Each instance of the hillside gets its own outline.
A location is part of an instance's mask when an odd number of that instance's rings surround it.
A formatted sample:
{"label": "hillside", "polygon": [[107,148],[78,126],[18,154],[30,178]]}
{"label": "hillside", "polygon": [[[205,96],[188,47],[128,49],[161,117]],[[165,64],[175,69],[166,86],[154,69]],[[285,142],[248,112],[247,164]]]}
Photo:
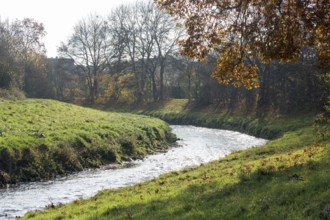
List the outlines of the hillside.
{"label": "hillside", "polygon": [[0,187],[9,184],[13,184],[24,181],[31,181],[48,179],[74,171],[79,171],[87,167],[97,167],[109,163],[124,160],[129,157],[140,157],[153,152],[157,149],[166,147],[168,142],[175,141],[167,124],[158,119],[130,114],[118,113],[110,113],[81,107],[56,101],[39,99],[10,100],[0,99]]}
{"label": "hillside", "polygon": [[[188,118],[203,125],[207,122],[218,120],[227,121],[227,127],[242,125],[246,130],[255,131],[261,135],[276,134],[266,145],[234,153],[226,157],[210,163],[176,172],[165,174],[153,180],[130,187],[113,190],[106,190],[87,200],[77,200],[72,203],[49,208],[43,211],[31,212],[25,215],[23,219],[186,219],[330,219],[329,207],[330,201],[330,145],[329,124],[319,125],[314,124],[315,117],[310,115],[290,116],[276,116],[272,115],[264,119],[231,115],[211,114],[208,109],[193,110],[182,100],[173,100],[169,102],[160,104],[152,109],[139,110],[142,112],[160,116],[177,121],[183,121]],[[260,132],[263,126],[267,126],[267,132]]]}

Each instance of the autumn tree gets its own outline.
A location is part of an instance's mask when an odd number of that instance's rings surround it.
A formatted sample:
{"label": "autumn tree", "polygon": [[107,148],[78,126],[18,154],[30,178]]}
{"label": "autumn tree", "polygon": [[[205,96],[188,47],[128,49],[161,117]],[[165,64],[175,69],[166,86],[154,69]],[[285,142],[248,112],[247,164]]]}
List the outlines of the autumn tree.
{"label": "autumn tree", "polygon": [[300,57],[300,52],[303,47],[307,46],[315,50],[319,65],[324,67],[329,65],[330,53],[329,45],[330,31],[330,2],[326,0],[273,0],[269,1],[257,0],[185,0],[156,0],[154,1],[169,13],[177,17],[179,22],[183,22],[188,34],[186,38],[180,41],[182,53],[192,58],[205,59],[210,52],[218,55],[216,67],[212,74],[218,81],[226,84],[231,83],[237,86],[243,85],[248,88],[259,87],[258,72],[260,68],[257,59],[266,64],[275,59],[280,61],[281,63],[295,61]]}
{"label": "autumn tree", "polygon": [[46,32],[43,24],[29,18],[26,18],[22,20],[15,20],[11,27],[11,31],[13,42],[17,56],[20,56],[24,60],[28,61],[31,57],[29,56],[32,54],[37,54],[44,55],[46,51],[44,43],[42,41],[46,34]]}
{"label": "autumn tree", "polygon": [[1,77],[0,87],[8,89],[13,88],[23,89],[26,94],[30,96],[34,96],[44,95],[47,93],[45,88],[49,83],[45,83],[47,78],[45,68],[45,47],[42,41],[46,33],[43,24],[29,18],[26,18],[18,21],[18,19],[13,22],[6,21],[4,22],[0,22],[0,79]]}
{"label": "autumn tree", "polygon": [[43,23],[39,23],[33,19],[27,18],[22,19],[24,20],[15,20],[11,26],[12,43],[13,49],[15,53],[15,57],[21,64],[23,72],[24,80],[23,84],[23,88],[27,95],[31,97],[49,97],[51,92],[50,83],[47,78],[46,69],[46,62],[45,55],[46,51],[45,46],[43,42],[43,38],[45,37],[46,33]]}
{"label": "autumn tree", "polygon": [[2,22],[0,19],[0,89],[9,89],[12,85],[17,77],[17,72],[14,67],[15,66],[15,62],[13,54],[10,49],[11,48],[10,43],[10,33],[8,29],[9,25],[8,21],[6,21]]}

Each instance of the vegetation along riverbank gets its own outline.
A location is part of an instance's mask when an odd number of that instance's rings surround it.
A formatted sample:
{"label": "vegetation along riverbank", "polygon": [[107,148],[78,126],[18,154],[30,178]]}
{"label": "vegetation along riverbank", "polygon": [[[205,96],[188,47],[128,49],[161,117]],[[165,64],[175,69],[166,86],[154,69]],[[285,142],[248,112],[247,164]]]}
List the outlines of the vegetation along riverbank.
{"label": "vegetation along riverbank", "polygon": [[16,100],[0,99],[0,186],[4,187],[8,184],[13,184],[24,181],[31,181],[49,179],[57,175],[63,175],[73,171],[78,171],[88,167],[98,167],[107,163],[118,162],[133,157],[140,157],[166,147],[169,142],[173,142],[175,138],[170,132],[169,126],[164,122],[158,119],[130,114],[120,113],[110,113],[77,106],[57,101],[38,99],[28,99]]}
{"label": "vegetation along riverbank", "polygon": [[[27,213],[23,219],[329,219],[330,189],[330,140],[328,124],[316,124],[314,115],[277,116],[273,114],[263,119],[255,117],[244,117],[237,114],[227,114],[225,118],[228,122],[226,126],[236,129],[241,127],[252,132],[257,131],[261,137],[271,134],[272,138],[266,145],[233,153],[224,158],[195,168],[191,168],[163,175],[153,180],[130,187],[112,190],[101,191],[95,196],[86,200],[77,200],[69,204],[54,206],[42,211]],[[215,112],[210,112],[208,108],[193,109],[186,100],[171,100],[154,106],[152,111],[150,105],[148,112],[154,115],[160,115],[173,118],[178,122],[183,118],[189,118],[197,125],[203,125],[214,117]],[[266,126],[268,132],[259,129]],[[222,116],[218,111],[218,121]],[[146,113],[147,108],[139,110]],[[213,123],[208,124],[212,127],[216,127]]]}
{"label": "vegetation along riverbank", "polygon": [[[91,167],[97,167],[114,162],[137,158],[156,151],[175,139],[171,134],[168,124],[187,124],[239,131],[270,140],[266,145],[235,153],[211,163],[198,167],[170,173],[148,182],[126,188],[102,191],[89,200],[78,200],[67,205],[52,205],[44,211],[26,213],[25,218],[48,219],[278,219],[330,219],[330,130],[330,31],[330,0],[305,1],[219,0],[126,0],[124,4],[116,4],[124,1],[106,1],[101,4],[89,1],[82,4],[94,13],[86,13],[75,5],[64,4],[68,12],[53,18],[62,30],[72,27],[67,39],[58,39],[57,53],[50,55],[45,41],[47,32],[61,36],[59,31],[48,31],[47,20],[39,21],[38,12],[56,11],[51,7],[43,8],[30,3],[22,7],[29,17],[16,19],[0,15],[0,59],[0,141],[0,188],[23,181],[38,181]],[[73,26],[69,25],[74,12],[85,13]],[[7,5],[14,1],[3,1],[3,11],[10,11]],[[103,108],[103,111],[64,103]],[[122,107],[127,113],[109,113],[110,109],[117,111]],[[65,14],[69,15],[66,22],[58,22]],[[43,99],[10,100],[25,97]],[[52,99],[65,102],[52,101],[44,99]],[[12,15],[17,11],[15,6]]]}

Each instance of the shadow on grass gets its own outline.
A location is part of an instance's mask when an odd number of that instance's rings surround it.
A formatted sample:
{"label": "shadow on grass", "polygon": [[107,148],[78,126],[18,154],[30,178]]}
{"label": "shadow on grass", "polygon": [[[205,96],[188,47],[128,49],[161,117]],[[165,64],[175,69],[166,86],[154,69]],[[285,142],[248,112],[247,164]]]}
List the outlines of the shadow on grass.
{"label": "shadow on grass", "polygon": [[185,187],[179,194],[174,197],[167,196],[164,192],[164,197],[146,203],[142,201],[138,204],[118,206],[107,210],[100,215],[90,216],[90,219],[123,219],[227,219],[330,219],[330,215],[326,216],[322,211],[326,205],[330,203],[330,168],[329,163],[321,162],[310,162],[304,165],[294,167],[284,170],[275,172],[260,170],[250,173],[241,174],[237,183],[219,187],[220,178],[211,181],[203,180],[199,183]]}

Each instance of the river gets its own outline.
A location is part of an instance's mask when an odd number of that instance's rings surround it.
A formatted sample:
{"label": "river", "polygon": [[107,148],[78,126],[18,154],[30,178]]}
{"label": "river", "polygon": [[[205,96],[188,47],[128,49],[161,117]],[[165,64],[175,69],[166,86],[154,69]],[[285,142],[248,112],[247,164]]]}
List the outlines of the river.
{"label": "river", "polygon": [[133,166],[127,168],[111,170],[99,169],[87,170],[51,181],[43,182],[35,182],[23,184],[17,187],[5,189],[0,189],[0,219],[12,219],[16,216],[23,216],[27,211],[41,209],[50,204],[67,203],[80,198],[87,198],[93,196],[100,190],[110,188],[115,188],[128,186],[154,178],[164,173],[188,167],[198,166],[203,163],[218,159],[234,151],[241,150],[251,147],[265,144],[266,140],[258,138],[237,132],[230,131],[189,126],[185,126],[171,125],[172,130],[178,137],[177,145],[171,148],[165,153],[161,153],[147,156],[144,160],[138,160],[133,162]]}

